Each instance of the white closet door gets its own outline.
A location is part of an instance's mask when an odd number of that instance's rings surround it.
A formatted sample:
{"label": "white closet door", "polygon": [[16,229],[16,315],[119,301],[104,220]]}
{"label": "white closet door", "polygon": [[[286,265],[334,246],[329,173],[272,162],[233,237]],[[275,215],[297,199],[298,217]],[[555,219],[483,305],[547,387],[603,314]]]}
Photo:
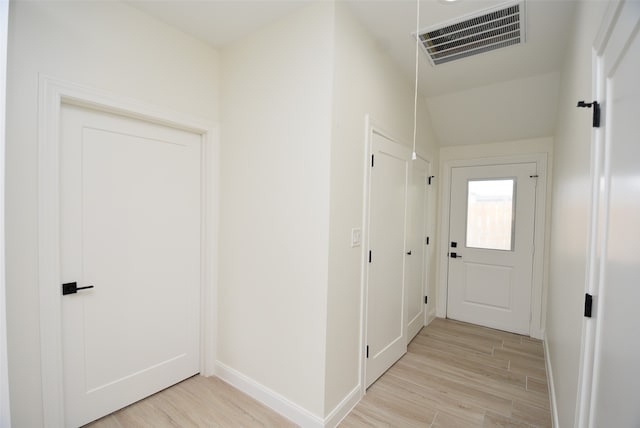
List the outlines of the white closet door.
{"label": "white closet door", "polygon": [[368,280],[367,293],[367,340],[366,383],[368,387],[406,352],[406,333],[404,277],[405,239],[405,225],[409,153],[408,149],[379,134],[374,133],[372,142],[373,164],[371,171],[369,219],[369,244],[370,256],[367,275]]}
{"label": "white closet door", "polygon": [[88,288],[62,296],[65,422],[66,426],[80,426],[198,373],[199,361],[201,254],[201,141],[198,135],[139,120],[66,105],[62,108],[61,131],[61,238],[62,282]]}

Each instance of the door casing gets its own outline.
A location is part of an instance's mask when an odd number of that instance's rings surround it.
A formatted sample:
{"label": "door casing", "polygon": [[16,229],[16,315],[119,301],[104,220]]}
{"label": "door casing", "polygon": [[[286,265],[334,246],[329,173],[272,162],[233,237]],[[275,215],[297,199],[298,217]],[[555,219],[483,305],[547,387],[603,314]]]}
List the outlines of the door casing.
{"label": "door casing", "polygon": [[217,297],[216,271],[217,249],[218,152],[217,125],[162,108],[72,83],[66,82],[44,75],[39,75],[38,153],[39,160],[38,203],[38,255],[40,310],[40,339],[44,422],[47,427],[64,427],[64,410],[61,315],[60,237],[59,233],[60,211],[59,154],[60,150],[59,131],[61,104],[72,104],[132,117],[199,134],[202,142],[202,213],[201,270],[200,373],[206,376],[212,375],[214,371],[216,348],[215,334],[217,330],[215,312]]}
{"label": "door casing", "polygon": [[445,162],[441,168],[441,198],[439,230],[443,232],[438,243],[438,264],[437,304],[436,309],[438,317],[446,317],[447,307],[448,260],[447,256],[449,239],[451,175],[452,168],[457,167],[485,166],[529,162],[536,162],[538,174],[535,197],[534,249],[531,306],[531,318],[529,330],[529,335],[534,338],[543,339],[545,313],[544,296],[544,284],[546,205],[547,175],[547,153],[538,153],[502,157],[453,160]]}

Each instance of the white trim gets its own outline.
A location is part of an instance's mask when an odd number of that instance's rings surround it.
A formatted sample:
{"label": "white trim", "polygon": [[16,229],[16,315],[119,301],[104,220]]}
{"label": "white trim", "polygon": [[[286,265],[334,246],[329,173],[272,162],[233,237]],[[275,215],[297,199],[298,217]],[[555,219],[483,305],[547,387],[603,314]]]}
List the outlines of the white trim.
{"label": "white trim", "polygon": [[4,217],[5,159],[6,91],[7,47],[9,0],[0,0],[0,125],[0,427],[11,427],[9,386],[7,352],[6,313],[5,255],[5,246]]}
{"label": "white trim", "polygon": [[362,397],[362,393],[360,385],[358,385],[350,392],[343,399],[324,419],[324,427],[332,428],[337,427],[340,423],[353,409],[358,403]]}
{"label": "white trim", "polygon": [[437,297],[436,316],[441,317],[446,317],[447,311],[447,294],[448,258],[444,256],[448,251],[451,173],[453,167],[462,167],[536,162],[537,168],[537,175],[535,210],[534,237],[534,253],[531,304],[531,318],[529,332],[531,337],[541,339],[543,331],[543,320],[542,316],[545,304],[543,299],[545,231],[546,219],[547,165],[547,152],[500,157],[447,160],[442,166],[440,172],[442,177],[440,229],[441,233],[438,245],[438,250],[440,255],[439,272],[437,287]]}
{"label": "white trim", "polygon": [[[429,246],[425,244],[423,256],[424,258],[424,266],[422,274],[423,290],[422,295],[428,297],[430,303],[426,304],[422,303],[424,307],[423,310],[423,327],[427,325],[433,320],[429,318],[432,311],[428,309],[435,306],[435,296],[429,296],[430,280],[432,265],[431,261],[434,253],[432,250],[435,242],[433,231],[433,218],[432,211],[434,202],[433,191],[434,185],[432,184],[427,187],[425,213],[426,221],[424,227],[425,232],[430,240]],[[426,171],[427,177],[431,177],[433,168],[430,160],[419,155],[417,157],[427,164],[427,169]]]}
{"label": "white trim", "polygon": [[202,223],[203,239],[201,256],[203,269],[201,301],[201,330],[200,342],[201,346],[200,363],[200,373],[205,376],[212,376],[215,370],[215,361],[217,346],[217,322],[216,309],[218,304],[217,285],[218,261],[219,224],[218,207],[220,159],[219,134],[217,127],[211,126],[203,136],[202,183],[202,200],[205,201]]}
{"label": "white trim", "polygon": [[552,425],[554,428],[558,428],[559,424],[557,404],[555,392],[555,386],[549,349],[547,336],[546,331],[542,333],[544,338],[543,341],[546,371],[547,373],[548,390],[550,401],[552,420]]}
{"label": "white trim", "polygon": [[216,363],[215,373],[218,377],[239,390],[253,398],[300,426],[312,428],[319,428],[324,426],[324,420],[318,416],[313,414],[307,410],[291,401],[285,397],[238,371],[218,361]]}
{"label": "white trim", "polygon": [[436,309],[434,308],[428,312],[427,317],[425,324],[425,326],[428,326],[431,322],[437,318],[436,313]]}
{"label": "white trim", "polygon": [[365,356],[366,350],[366,343],[365,343],[367,331],[366,324],[366,302],[367,280],[367,253],[369,246],[369,235],[368,230],[369,218],[368,213],[369,199],[370,177],[371,141],[372,121],[369,115],[365,115],[364,126],[364,173],[363,186],[362,233],[361,260],[361,279],[360,294],[361,298],[360,309],[360,334],[359,347],[360,351],[359,366],[359,379],[360,397],[364,396],[366,392]]}
{"label": "white trim", "polygon": [[593,46],[596,55],[600,57],[609,41],[613,29],[614,21],[616,21],[620,13],[624,0],[609,0],[606,10],[597,33],[594,39]]}
{"label": "white trim", "polygon": [[[603,232],[603,225],[600,211],[601,181],[604,168],[604,137],[603,133],[594,128],[591,134],[591,163],[590,167],[591,185],[591,200],[589,218],[589,228],[587,238],[585,292],[597,296],[597,291],[600,267],[599,263],[601,239]],[[589,418],[594,364],[596,324],[594,318],[582,318],[581,346],[575,416],[576,426],[587,426]],[[605,94],[604,88],[600,87],[600,80],[603,72],[601,59],[598,55],[598,51],[610,36],[600,28],[592,54],[592,91],[595,96],[594,99],[602,101]],[[611,2],[602,21],[610,25],[615,14]],[[602,114],[602,119],[604,119],[604,111]]]}
{"label": "white trim", "polygon": [[84,106],[153,122],[202,135],[205,172],[203,176],[205,197],[203,212],[204,221],[203,256],[208,258],[203,265],[202,284],[201,344],[202,354],[200,371],[204,374],[212,373],[215,359],[215,345],[216,319],[214,315],[217,284],[215,258],[217,254],[217,181],[218,169],[217,159],[218,145],[217,127],[213,124],[162,108],[71,83],[40,75],[39,82],[38,136],[39,158],[38,205],[38,258],[40,301],[40,336],[44,424],[48,427],[64,427],[64,406],[61,325],[61,312],[59,234],[59,128],[61,104],[66,103]]}

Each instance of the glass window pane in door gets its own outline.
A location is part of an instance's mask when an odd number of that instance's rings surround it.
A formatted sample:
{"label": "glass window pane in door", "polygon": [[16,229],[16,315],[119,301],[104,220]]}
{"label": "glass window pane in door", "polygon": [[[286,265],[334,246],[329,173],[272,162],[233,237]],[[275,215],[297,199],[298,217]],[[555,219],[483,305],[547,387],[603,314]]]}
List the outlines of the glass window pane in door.
{"label": "glass window pane in door", "polygon": [[492,180],[469,180],[468,187],[466,247],[500,250],[512,250],[513,241],[514,201],[515,179],[494,179]]}

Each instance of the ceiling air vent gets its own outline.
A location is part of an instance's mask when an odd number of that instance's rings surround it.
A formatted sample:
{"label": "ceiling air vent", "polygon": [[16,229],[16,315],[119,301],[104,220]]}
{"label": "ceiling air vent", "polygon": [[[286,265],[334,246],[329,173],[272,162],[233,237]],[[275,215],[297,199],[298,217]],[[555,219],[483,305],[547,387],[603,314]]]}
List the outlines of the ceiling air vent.
{"label": "ceiling air vent", "polygon": [[525,28],[524,1],[504,4],[496,8],[489,9],[420,31],[419,39],[423,48],[430,58],[432,65],[437,65],[513,45],[524,43],[525,39]]}

